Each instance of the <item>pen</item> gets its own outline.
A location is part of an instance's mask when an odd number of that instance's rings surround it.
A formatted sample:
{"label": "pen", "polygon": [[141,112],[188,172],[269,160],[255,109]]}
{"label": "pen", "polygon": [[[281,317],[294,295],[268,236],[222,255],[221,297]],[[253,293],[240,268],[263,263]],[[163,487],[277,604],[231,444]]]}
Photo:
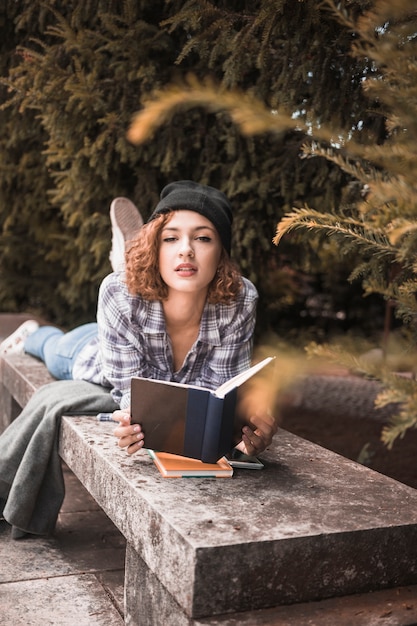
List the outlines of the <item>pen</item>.
{"label": "pen", "polygon": [[112,419],[112,413],[98,413],[96,417],[97,417],[97,420],[102,422],[109,421],[114,422],[116,421]]}

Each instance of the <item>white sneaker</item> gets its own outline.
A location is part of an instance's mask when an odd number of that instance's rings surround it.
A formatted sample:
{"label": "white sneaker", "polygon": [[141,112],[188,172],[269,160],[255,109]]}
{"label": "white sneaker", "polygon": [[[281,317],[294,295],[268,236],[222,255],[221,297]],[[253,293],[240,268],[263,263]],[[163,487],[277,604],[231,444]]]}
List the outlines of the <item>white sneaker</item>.
{"label": "white sneaker", "polygon": [[123,269],[125,264],[125,258],[126,244],[133,239],[143,224],[143,219],[138,209],[129,199],[122,197],[117,197],[112,202],[110,208],[110,216],[112,228],[112,247],[109,258],[114,271],[118,271]]}
{"label": "white sneaker", "polygon": [[20,325],[15,331],[0,344],[0,355],[18,354],[24,352],[24,341],[39,328],[39,324],[34,320],[27,320]]}

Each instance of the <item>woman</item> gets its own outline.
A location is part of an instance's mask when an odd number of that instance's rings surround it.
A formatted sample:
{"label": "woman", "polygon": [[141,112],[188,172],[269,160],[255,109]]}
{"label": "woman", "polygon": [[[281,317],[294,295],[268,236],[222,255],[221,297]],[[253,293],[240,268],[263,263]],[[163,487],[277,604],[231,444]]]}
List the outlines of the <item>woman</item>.
{"label": "woman", "polygon": [[[54,377],[88,381],[110,387],[112,396],[121,407],[112,416],[120,424],[114,431],[119,446],[131,454],[145,446],[144,436],[139,425],[130,425],[130,382],[133,375],[202,386],[214,389],[227,380],[250,366],[257,297],[256,289],[249,281],[241,276],[230,259],[232,212],[227,197],[217,189],[190,181],[179,181],[168,184],[162,191],[159,202],[147,223],[139,231],[126,254],[126,272],[114,272],[105,278],[100,288],[98,301],[97,324],[88,324],[64,335],[57,329],[42,326],[25,339],[25,351],[44,360]],[[275,420],[266,412],[251,411],[248,417],[252,427],[244,427],[239,448],[248,455],[259,454],[269,445],[276,430]],[[61,345],[61,353],[57,355],[56,346],[58,340]]]}

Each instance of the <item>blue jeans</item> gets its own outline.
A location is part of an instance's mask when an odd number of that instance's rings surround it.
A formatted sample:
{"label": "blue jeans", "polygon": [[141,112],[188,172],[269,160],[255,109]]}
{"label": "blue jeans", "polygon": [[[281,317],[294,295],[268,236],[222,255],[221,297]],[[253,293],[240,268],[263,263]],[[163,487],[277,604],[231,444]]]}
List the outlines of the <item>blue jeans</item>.
{"label": "blue jeans", "polygon": [[93,338],[97,335],[97,323],[89,323],[78,327],[66,333],[56,327],[46,326],[42,326],[32,334],[25,341],[25,352],[42,360],[46,365],[50,373],[56,378],[60,380],[65,380],[72,379],[72,372],[74,363],[76,358],[84,346]]}

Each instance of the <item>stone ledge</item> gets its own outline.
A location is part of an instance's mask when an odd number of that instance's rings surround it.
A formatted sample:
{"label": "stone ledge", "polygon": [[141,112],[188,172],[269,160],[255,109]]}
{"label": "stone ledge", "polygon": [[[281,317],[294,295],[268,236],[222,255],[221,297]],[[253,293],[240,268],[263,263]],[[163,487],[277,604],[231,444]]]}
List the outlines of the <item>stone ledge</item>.
{"label": "stone ledge", "polygon": [[21,406],[25,406],[35,391],[42,386],[56,380],[48,371],[43,362],[27,354],[19,354],[0,358],[0,378],[2,383],[9,391],[13,397]]}
{"label": "stone ledge", "polygon": [[[132,555],[135,559],[134,578],[127,589],[127,593],[136,593],[135,604],[136,609],[129,619],[128,625],[153,626],[235,626],[387,626],[409,626],[417,624],[417,586],[402,587],[317,601],[287,605],[258,610],[193,619],[187,618],[170,595],[137,555]],[[127,559],[129,567],[134,566],[129,561],[131,555],[128,550]]]}
{"label": "stone ledge", "polygon": [[320,374],[304,376],[293,388],[291,396],[286,405],[292,408],[316,413],[326,413],[331,412],[333,416],[338,414],[343,418],[352,419],[370,419],[378,421],[385,421],[391,417],[396,407],[395,405],[388,405],[382,408],[375,408],[374,402],[377,395],[383,388],[380,382],[349,374],[342,375]]}
{"label": "stone ledge", "polygon": [[[262,455],[266,466],[261,472],[237,471],[233,479],[205,479],[179,480],[161,478],[146,452],[131,459],[115,446],[111,424],[91,424],[91,417],[64,417],[61,444],[61,456],[128,540],[130,555],[136,554],[157,577],[188,616],[201,617],[236,611],[246,611],[417,583],[417,491],[280,429],[273,446]],[[135,577],[133,566],[126,579]]]}
{"label": "stone ledge", "polygon": [[16,417],[20,412],[22,407],[26,405],[30,398],[38,388],[55,380],[49,373],[43,363],[39,360],[25,354],[19,355],[4,356],[0,357],[0,434],[9,425],[10,421]]}

